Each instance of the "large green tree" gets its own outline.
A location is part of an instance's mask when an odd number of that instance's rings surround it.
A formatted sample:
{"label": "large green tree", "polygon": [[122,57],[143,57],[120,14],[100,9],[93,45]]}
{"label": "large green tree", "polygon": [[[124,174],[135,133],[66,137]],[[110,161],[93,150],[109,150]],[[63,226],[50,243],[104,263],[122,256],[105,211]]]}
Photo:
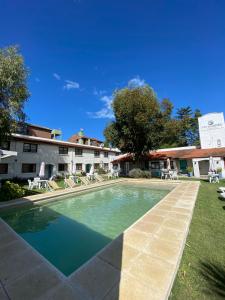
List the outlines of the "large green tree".
{"label": "large green tree", "polygon": [[23,122],[25,119],[24,109],[24,105],[28,98],[29,94],[27,87],[27,79],[28,71],[24,64],[24,60],[17,47],[12,46],[7,48],[0,48],[0,143],[6,141],[10,138],[10,134],[16,129],[18,122]]}
{"label": "large green tree", "polygon": [[179,126],[178,135],[178,144],[179,146],[198,145],[199,143],[199,134],[198,123],[198,119],[201,115],[201,113],[199,109],[197,109],[193,112],[190,106],[186,106],[188,107],[183,107],[177,110],[177,113],[176,118],[178,121]]}
{"label": "large green tree", "polygon": [[150,150],[158,148],[164,148],[193,145],[199,145],[198,117],[202,115],[198,109],[193,112],[189,106],[178,109],[176,115],[173,114],[174,107],[172,102],[167,97],[160,102],[159,102],[152,88],[146,85],[145,87],[126,88],[116,91],[114,95],[114,99],[112,103],[112,107],[115,115],[115,120],[108,125],[104,132],[107,141],[118,148],[123,152],[135,154],[135,159],[139,158]]}
{"label": "large green tree", "polygon": [[148,151],[151,149],[155,149],[159,147],[160,143],[160,133],[162,129],[162,115],[160,109],[160,104],[152,88],[146,85],[147,86],[132,88],[125,88],[115,92],[112,106],[115,117],[115,121],[111,122],[106,128],[104,132],[107,141],[109,141],[112,145],[118,147],[123,152],[133,153],[136,159],[138,159]]}

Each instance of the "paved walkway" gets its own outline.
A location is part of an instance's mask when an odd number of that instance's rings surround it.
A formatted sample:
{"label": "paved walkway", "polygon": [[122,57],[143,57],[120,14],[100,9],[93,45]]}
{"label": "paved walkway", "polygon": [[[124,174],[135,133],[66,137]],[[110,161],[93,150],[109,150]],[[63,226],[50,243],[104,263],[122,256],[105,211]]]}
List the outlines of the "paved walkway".
{"label": "paved walkway", "polygon": [[[89,300],[95,299],[116,300],[136,300],[167,299],[171,289],[179,264],[188,231],[199,186],[199,182],[195,181],[177,183],[175,188],[161,201],[116,239],[78,270],[66,277],[21,238],[6,224],[0,218],[0,299],[22,300],[31,299],[64,299],[68,300],[72,299]],[[150,180],[140,180],[139,183],[150,184]],[[159,182],[160,186],[170,184],[173,182]],[[132,185],[136,180],[128,180]]]}

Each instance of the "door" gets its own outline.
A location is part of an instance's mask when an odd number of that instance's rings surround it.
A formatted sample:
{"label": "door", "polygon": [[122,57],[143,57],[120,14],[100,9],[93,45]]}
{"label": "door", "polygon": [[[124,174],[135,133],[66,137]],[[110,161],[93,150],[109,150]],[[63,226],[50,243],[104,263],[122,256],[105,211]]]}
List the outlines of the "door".
{"label": "door", "polygon": [[187,161],[185,160],[179,160],[180,168],[180,172],[182,173],[186,173],[187,169]]}
{"label": "door", "polygon": [[53,173],[53,165],[51,164],[46,164],[45,169],[45,178],[48,179],[52,177]]}
{"label": "door", "polygon": [[87,174],[88,173],[89,173],[91,168],[91,164],[86,164],[85,170]]}

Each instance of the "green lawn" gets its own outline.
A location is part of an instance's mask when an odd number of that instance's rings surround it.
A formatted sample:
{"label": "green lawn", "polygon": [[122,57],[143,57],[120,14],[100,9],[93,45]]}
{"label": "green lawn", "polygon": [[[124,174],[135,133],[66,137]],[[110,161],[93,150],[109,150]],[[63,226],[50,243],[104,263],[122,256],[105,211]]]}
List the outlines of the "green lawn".
{"label": "green lawn", "polygon": [[192,299],[196,299],[200,300],[205,299],[225,299],[225,201],[220,200],[217,192],[218,186],[225,186],[225,182],[223,181],[219,184],[211,184],[205,181],[201,181],[201,184],[194,212],[191,225],[184,252],[175,282],[169,300]]}

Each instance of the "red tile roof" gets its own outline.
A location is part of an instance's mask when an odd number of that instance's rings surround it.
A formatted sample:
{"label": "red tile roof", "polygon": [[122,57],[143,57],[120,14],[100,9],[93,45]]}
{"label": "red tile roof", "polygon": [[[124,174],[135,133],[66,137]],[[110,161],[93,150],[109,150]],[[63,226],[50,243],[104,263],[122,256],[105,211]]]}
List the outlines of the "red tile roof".
{"label": "red tile roof", "polygon": [[209,149],[196,149],[178,150],[160,151],[155,153],[159,153],[162,155],[166,157],[177,158],[185,159],[198,158],[211,157],[209,156],[216,157],[225,157],[225,148],[213,148]]}
{"label": "red tile roof", "polygon": [[[153,151],[149,152],[148,156],[147,157],[148,160],[161,160],[169,158],[189,159],[196,158],[203,158],[212,156],[213,157],[225,157],[225,148],[213,148],[209,149],[190,149],[174,150],[170,150],[164,151],[166,150],[159,151],[161,150]],[[113,161],[113,163],[123,162],[128,161],[132,161],[134,155],[130,154],[126,154],[122,156]]]}

